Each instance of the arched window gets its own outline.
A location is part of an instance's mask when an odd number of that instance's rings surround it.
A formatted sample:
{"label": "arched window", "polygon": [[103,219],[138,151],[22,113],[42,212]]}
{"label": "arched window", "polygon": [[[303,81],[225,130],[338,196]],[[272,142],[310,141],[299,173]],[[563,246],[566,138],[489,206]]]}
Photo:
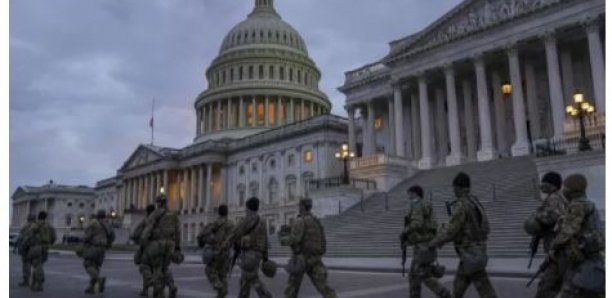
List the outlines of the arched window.
{"label": "arched window", "polygon": [[310,182],[313,181],[314,177],[314,174],[311,172],[304,172],[302,175],[302,183],[303,193],[305,197],[309,197]]}
{"label": "arched window", "polygon": [[239,184],[237,188],[238,196],[238,203],[240,207],[244,206],[246,199],[246,188],[244,184]]}
{"label": "arched window", "polygon": [[251,79],[251,81],[254,77],[254,68],[253,66],[249,66],[249,79]]}
{"label": "arched window", "polygon": [[291,67],[289,70],[289,81],[292,82],[293,82],[293,70]]}
{"label": "arched window", "polygon": [[273,177],[272,177],[269,182],[268,185],[268,200],[270,204],[275,203],[277,202],[278,190],[278,184],[275,178]]}
{"label": "arched window", "polygon": [[297,195],[296,190],[297,180],[295,176],[293,175],[288,175],[285,180],[286,193],[288,201],[293,201],[296,199]]}
{"label": "arched window", "polygon": [[66,226],[69,227],[71,226],[73,218],[72,214],[67,214],[66,217]]}
{"label": "arched window", "polygon": [[239,68],[239,80],[243,80],[243,68],[241,65]]}
{"label": "arched window", "polygon": [[297,70],[297,79],[298,83],[301,83],[302,81],[302,75],[301,70]]}
{"label": "arched window", "polygon": [[295,158],[294,154],[289,154],[287,158],[287,163],[289,168],[290,167],[294,166],[295,162]]}
{"label": "arched window", "polygon": [[279,72],[280,80],[285,80],[285,68],[281,66]]}
{"label": "arched window", "polygon": [[269,79],[272,79],[273,81],[274,77],[274,66],[271,65],[269,68]]}
{"label": "arched window", "polygon": [[259,67],[259,79],[264,79],[264,67],[265,66],[261,65]]}
{"label": "arched window", "polygon": [[252,197],[257,197],[259,194],[259,184],[256,182],[254,181],[250,183],[249,188],[249,195]]}

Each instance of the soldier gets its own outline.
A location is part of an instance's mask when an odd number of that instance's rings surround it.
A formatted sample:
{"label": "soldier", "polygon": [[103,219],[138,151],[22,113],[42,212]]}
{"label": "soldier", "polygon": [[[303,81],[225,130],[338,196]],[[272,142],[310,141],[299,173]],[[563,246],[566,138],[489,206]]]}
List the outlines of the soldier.
{"label": "soldier", "polygon": [[602,224],[595,204],[586,198],[587,181],[585,177],[578,174],[567,176],[564,182],[563,194],[569,202],[566,215],[558,223],[558,232],[550,245],[549,257],[555,262],[567,263],[562,290],[562,298],[595,297],[605,297],[604,270],[603,259],[600,252],[604,249],[604,240]]}
{"label": "soldier", "polygon": [[180,244],[180,223],[178,215],[167,208],[167,197],[163,194],[156,197],[156,209],[147,218],[147,225],[143,232],[139,243],[145,247],[142,257],[143,269],[143,275],[148,280],[147,285],[152,285],[154,289],[154,297],[164,297],[164,289],[168,285],[170,298],[175,298],[177,294],[178,290],[175,284],[171,273],[168,267],[177,255],[182,255]]}
{"label": "soldier", "polygon": [[199,247],[205,249],[204,254],[210,253],[212,257],[210,260],[205,260],[206,269],[205,270],[207,278],[210,283],[217,292],[217,297],[224,298],[228,293],[227,276],[229,268],[229,248],[223,250],[222,243],[227,238],[234,227],[233,223],[227,218],[228,212],[228,208],[225,204],[218,207],[218,216],[217,220],[205,226],[203,230],[198,234],[197,238]]}
{"label": "soldier", "polygon": [[337,297],[336,292],[327,284],[327,270],[322,261],[322,257],[326,250],[326,240],[323,226],[317,218],[311,213],[312,205],[312,200],[308,198],[300,200],[299,207],[299,214],[295,221],[290,228],[291,232],[287,235],[281,235],[281,244],[285,246],[290,246],[294,257],[304,257],[304,269],[290,274],[285,292],[285,297],[290,298],[297,298],[303,278],[305,272],[309,277],[319,293],[326,298],[333,298]]}
{"label": "soldier", "polygon": [[238,223],[224,243],[222,248],[227,249],[233,244],[239,250],[235,252],[235,257],[240,256],[241,260],[240,264],[242,272],[240,280],[240,287],[239,298],[249,298],[251,287],[254,287],[259,297],[263,297],[268,298],[272,297],[271,293],[267,290],[264,284],[260,281],[258,273],[262,259],[267,262],[268,258],[268,244],[266,223],[261,219],[257,212],[259,208],[259,198],[253,197],[246,201],[246,215],[244,219]]}
{"label": "soldier", "polygon": [[[537,252],[537,246],[541,238],[543,241],[543,247],[547,253],[550,249],[550,245],[556,234],[555,229],[556,223],[565,213],[567,202],[559,192],[561,188],[562,178],[558,173],[550,172],[544,175],[541,180],[540,189],[544,197],[542,204],[537,208],[536,212],[525,221],[525,230],[534,237],[532,244],[532,253]],[[556,262],[551,262],[541,274],[536,295],[537,298],[555,298],[560,291],[563,283],[563,268],[566,266],[561,266]]]}
{"label": "soldier", "polygon": [[151,204],[146,207],[146,215],[144,219],[140,221],[130,236],[130,239],[139,245],[138,249],[135,253],[134,258],[134,263],[139,266],[139,271],[142,276],[143,280],[143,288],[140,294],[140,296],[144,297],[148,296],[148,289],[151,285],[147,285],[147,279],[145,276],[145,271],[146,269],[142,262],[142,256],[144,249],[144,244],[140,243],[140,239],[145,228],[147,223],[147,217],[155,210],[155,206]]}
{"label": "soldier", "polygon": [[56,242],[56,231],[50,224],[46,222],[47,214],[45,211],[40,211],[38,215],[38,221],[32,228],[30,231],[30,235],[24,241],[28,242],[29,249],[28,250],[27,257],[33,267],[33,279],[30,287],[32,291],[40,292],[43,291],[44,273],[43,265],[47,260],[49,246]]}
{"label": "soldier", "polygon": [[26,237],[30,237],[30,232],[35,225],[36,217],[34,214],[29,214],[27,217],[27,223],[22,227],[14,245],[17,250],[18,254],[21,255],[22,263],[22,274],[23,278],[22,282],[18,284],[21,287],[28,287],[31,276],[31,267],[32,265],[30,261],[27,257],[28,251],[29,250],[28,243]]}
{"label": "soldier", "polygon": [[429,246],[439,248],[448,242],[453,241],[460,260],[454,282],[453,297],[458,298],[462,298],[472,282],[481,297],[494,298],[496,294],[492,286],[485,269],[488,259],[486,252],[486,243],[489,232],[489,223],[484,208],[476,197],[470,194],[470,179],[468,175],[464,173],[459,173],[453,181],[454,192],[457,199],[454,203],[454,211],[447,226],[441,230],[435,238],[430,242]]}
{"label": "soldier", "polygon": [[404,229],[400,237],[403,250],[407,246],[414,246],[413,255],[409,276],[410,292],[410,298],[421,298],[421,284],[423,283],[434,293],[439,297],[450,298],[450,291],[440,284],[433,274],[435,268],[434,263],[437,257],[437,253],[435,248],[430,248],[428,244],[435,236],[437,229],[437,224],[431,203],[423,199],[423,189],[419,186],[413,186],[408,189],[408,194],[411,205],[410,213],[405,217],[404,224]]}
{"label": "soldier", "polygon": [[115,237],[112,227],[105,221],[106,217],[106,212],[100,209],[97,213],[96,218],[91,220],[90,224],[85,228],[85,236],[83,244],[83,251],[84,267],[90,278],[89,284],[85,291],[86,294],[95,294],[95,286],[98,285],[98,290],[100,293],[104,293],[106,277],[100,277],[100,269],[103,263],[105,256],[105,251],[111,247]]}

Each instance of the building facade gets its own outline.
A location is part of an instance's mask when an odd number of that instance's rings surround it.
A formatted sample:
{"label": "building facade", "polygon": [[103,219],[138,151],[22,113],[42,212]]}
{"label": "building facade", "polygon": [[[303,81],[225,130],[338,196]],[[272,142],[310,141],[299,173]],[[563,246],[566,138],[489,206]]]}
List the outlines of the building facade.
{"label": "building facade", "polygon": [[198,231],[216,216],[216,208],[221,204],[229,204],[230,215],[234,220],[243,216],[247,198],[254,196],[260,198],[262,205],[260,211],[272,233],[296,216],[299,197],[308,196],[310,180],[342,175],[342,162],[335,159],[335,153],[342,144],[347,142],[348,124],[346,119],[328,114],[332,107],[326,95],[317,88],[321,75],[313,60],[309,58],[305,42],[296,30],[283,21],[275,9],[273,0],[256,0],[254,9],[247,19],[234,27],[224,39],[218,56],[206,71],[208,86],[195,100],[194,107],[197,116],[196,133],[193,143],[183,148],[169,148],[151,145],[140,145],[118,171],[115,181],[119,214],[127,228],[137,222],[137,216],[162,191],[168,196],[170,208],[179,212],[182,225],[182,239],[187,244],[194,243]]}
{"label": "building facade", "polygon": [[[574,92],[578,89],[595,108],[595,113],[587,119],[587,135],[596,143],[601,139],[605,121],[605,95],[604,30],[605,0],[466,0],[421,31],[390,43],[390,53],[382,59],[346,73],[345,84],[338,89],[346,95],[346,109],[349,115],[349,142],[351,149],[360,152],[361,159],[353,162],[352,171],[375,163],[403,164],[403,168],[421,170],[500,158],[533,154],[538,144],[575,137],[578,133],[578,122],[566,115],[566,106],[571,103]],[[381,162],[376,161],[379,155],[389,157]]]}
{"label": "building facade", "polygon": [[17,232],[26,224],[28,214],[32,214],[36,215],[41,211],[46,211],[48,214],[47,220],[56,228],[58,239],[61,242],[65,235],[82,235],[82,231],[91,217],[94,215],[98,207],[95,190],[87,186],[74,186],[60,185],[50,181],[49,183],[41,186],[19,186],[12,196],[13,212],[10,228],[11,232]]}

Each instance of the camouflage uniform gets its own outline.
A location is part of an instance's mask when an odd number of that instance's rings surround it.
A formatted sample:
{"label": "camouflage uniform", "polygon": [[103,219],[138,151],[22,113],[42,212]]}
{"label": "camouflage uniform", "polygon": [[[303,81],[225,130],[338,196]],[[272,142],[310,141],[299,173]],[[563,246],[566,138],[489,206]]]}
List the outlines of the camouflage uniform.
{"label": "camouflage uniform", "polygon": [[146,296],[148,295],[147,291],[150,286],[147,283],[147,278],[145,278],[145,274],[146,268],[142,261],[142,257],[145,247],[140,243],[140,239],[145,228],[146,229],[147,221],[145,217],[136,227],[130,236],[130,237],[135,243],[139,245],[139,246],[134,256],[134,263],[139,266],[139,271],[143,279],[143,287],[140,296]]}
{"label": "camouflage uniform", "polygon": [[286,242],[282,243],[290,246],[294,255],[303,255],[305,262],[305,270],[302,272],[290,274],[285,292],[285,297],[290,298],[297,298],[303,278],[305,272],[308,275],[312,283],[319,293],[325,298],[333,298],[337,297],[336,292],[327,284],[327,270],[321,259],[326,249],[326,240],[323,226],[317,218],[308,211],[301,211],[301,213],[294,222],[291,227],[291,232]]}
{"label": "camouflage uniform", "polygon": [[217,297],[221,298],[226,297],[228,290],[227,278],[229,267],[229,249],[222,247],[222,243],[229,235],[234,228],[233,223],[225,217],[219,217],[216,221],[205,226],[204,228],[197,237],[198,241],[201,247],[207,245],[211,246],[216,255],[208,266],[207,264],[205,270],[207,278],[210,283],[217,292]]}
{"label": "camouflage uniform", "polygon": [[29,241],[25,238],[30,236],[30,232],[35,225],[34,218],[29,218],[28,223],[21,229],[18,237],[14,245],[18,252],[21,256],[22,264],[22,275],[23,279],[19,286],[25,287],[30,285],[29,284],[31,276],[31,267],[32,265],[30,261],[27,257],[28,252],[29,248],[27,244]]}
{"label": "camouflage uniform", "polygon": [[93,219],[90,224],[86,228],[83,249],[83,265],[90,278],[89,284],[85,292],[89,294],[93,294],[95,285],[98,285],[99,292],[104,292],[106,277],[100,277],[100,269],[104,261],[106,249],[110,248],[114,239],[114,232],[112,228],[109,224],[104,222],[99,219]]}
{"label": "camouflage uniform", "polygon": [[[421,297],[421,284],[423,283],[434,293],[439,297],[450,297],[450,293],[436,278],[432,276],[433,264],[435,260],[436,252],[435,248],[431,248],[426,244],[434,238],[437,227],[437,224],[431,203],[419,197],[412,205],[409,213],[404,220],[405,226],[401,238],[407,240],[402,242],[402,248],[409,245],[414,245],[413,256],[409,274],[410,294],[410,298],[417,298]],[[427,253],[431,256],[426,258]]]}
{"label": "camouflage uniform", "polygon": [[[567,201],[558,192],[554,192],[547,195],[541,206],[536,210],[535,219],[544,226],[547,227],[546,232],[542,236],[544,251],[550,251],[550,245],[556,234],[554,229],[557,222],[565,213],[567,206]],[[555,298],[560,291],[563,283],[563,277],[565,266],[557,262],[551,262],[549,266],[541,273],[536,296],[538,298]]]}
{"label": "camouflage uniform", "polygon": [[56,231],[49,223],[39,220],[32,228],[26,241],[30,242],[27,254],[27,258],[31,263],[33,267],[33,278],[31,288],[34,291],[42,291],[42,285],[44,282],[44,271],[43,266],[47,259],[49,246],[56,242]]}
{"label": "camouflage uniform", "polygon": [[565,271],[561,297],[566,298],[595,297],[604,297],[604,294],[591,293],[583,290],[574,285],[572,280],[577,271],[579,265],[588,260],[601,260],[601,256],[600,252],[604,247],[603,232],[598,212],[594,203],[588,200],[584,195],[572,199],[568,197],[570,201],[568,207],[566,216],[561,219],[559,223],[559,230],[557,235],[550,245],[551,254],[555,255],[555,261],[567,264],[567,270]]}
{"label": "camouflage uniform", "polygon": [[[250,290],[252,286],[260,297],[272,297],[271,293],[267,290],[265,286],[260,280],[258,274],[262,259],[268,259],[268,245],[267,230],[265,222],[259,216],[255,211],[247,210],[246,217],[238,223],[226,241],[223,247],[230,247],[227,245],[236,243],[240,248],[242,256],[248,255],[256,259],[257,266],[251,271],[247,271],[242,268],[242,274],[240,280],[240,287],[239,298],[248,298],[250,295]],[[252,231],[248,233],[251,229]]]}
{"label": "camouflage uniform", "polygon": [[481,297],[494,298],[496,294],[492,286],[485,269],[479,270],[475,272],[470,272],[466,266],[464,260],[467,252],[477,253],[480,257],[486,257],[486,243],[488,231],[488,221],[484,209],[476,197],[469,194],[469,190],[465,189],[462,193],[458,193],[454,211],[446,228],[442,230],[430,244],[430,246],[440,247],[447,242],[454,241],[455,249],[459,256],[460,260],[454,282],[453,297],[458,298],[462,298],[472,282]]}
{"label": "camouflage uniform", "polygon": [[180,251],[180,222],[177,214],[168,210],[164,203],[164,206],[159,206],[152,214],[147,217],[147,226],[144,231],[140,243],[145,246],[142,256],[142,272],[148,286],[154,286],[154,297],[163,297],[164,288],[167,285],[170,291],[170,297],[176,297],[177,289],[172,274],[168,268],[172,260],[172,257],[175,251]]}

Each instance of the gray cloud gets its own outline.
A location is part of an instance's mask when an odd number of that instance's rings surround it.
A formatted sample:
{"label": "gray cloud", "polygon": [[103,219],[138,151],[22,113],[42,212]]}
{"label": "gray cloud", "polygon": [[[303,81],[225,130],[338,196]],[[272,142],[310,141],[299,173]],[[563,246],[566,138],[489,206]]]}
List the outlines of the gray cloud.
{"label": "gray cloud", "polygon": [[[10,191],[23,184],[38,185],[52,178],[60,183],[92,185],[97,180],[111,176],[138,144],[148,142],[150,137],[148,122],[152,97],[156,99],[156,144],[179,148],[189,144],[195,133],[195,114],[192,109],[194,97],[207,86],[204,79],[205,69],[217,53],[224,35],[250,12],[254,1],[250,0],[145,0],[134,1],[112,0],[85,1],[79,0],[19,0],[10,3]],[[387,43],[421,29],[457,4],[459,0],[430,1],[414,0],[277,0],[276,5],[283,18],[299,30],[308,44],[310,54],[323,73],[322,87],[334,104],[333,113],[343,114],[343,96],[335,90],[344,81],[344,72],[383,57],[388,49]]]}

